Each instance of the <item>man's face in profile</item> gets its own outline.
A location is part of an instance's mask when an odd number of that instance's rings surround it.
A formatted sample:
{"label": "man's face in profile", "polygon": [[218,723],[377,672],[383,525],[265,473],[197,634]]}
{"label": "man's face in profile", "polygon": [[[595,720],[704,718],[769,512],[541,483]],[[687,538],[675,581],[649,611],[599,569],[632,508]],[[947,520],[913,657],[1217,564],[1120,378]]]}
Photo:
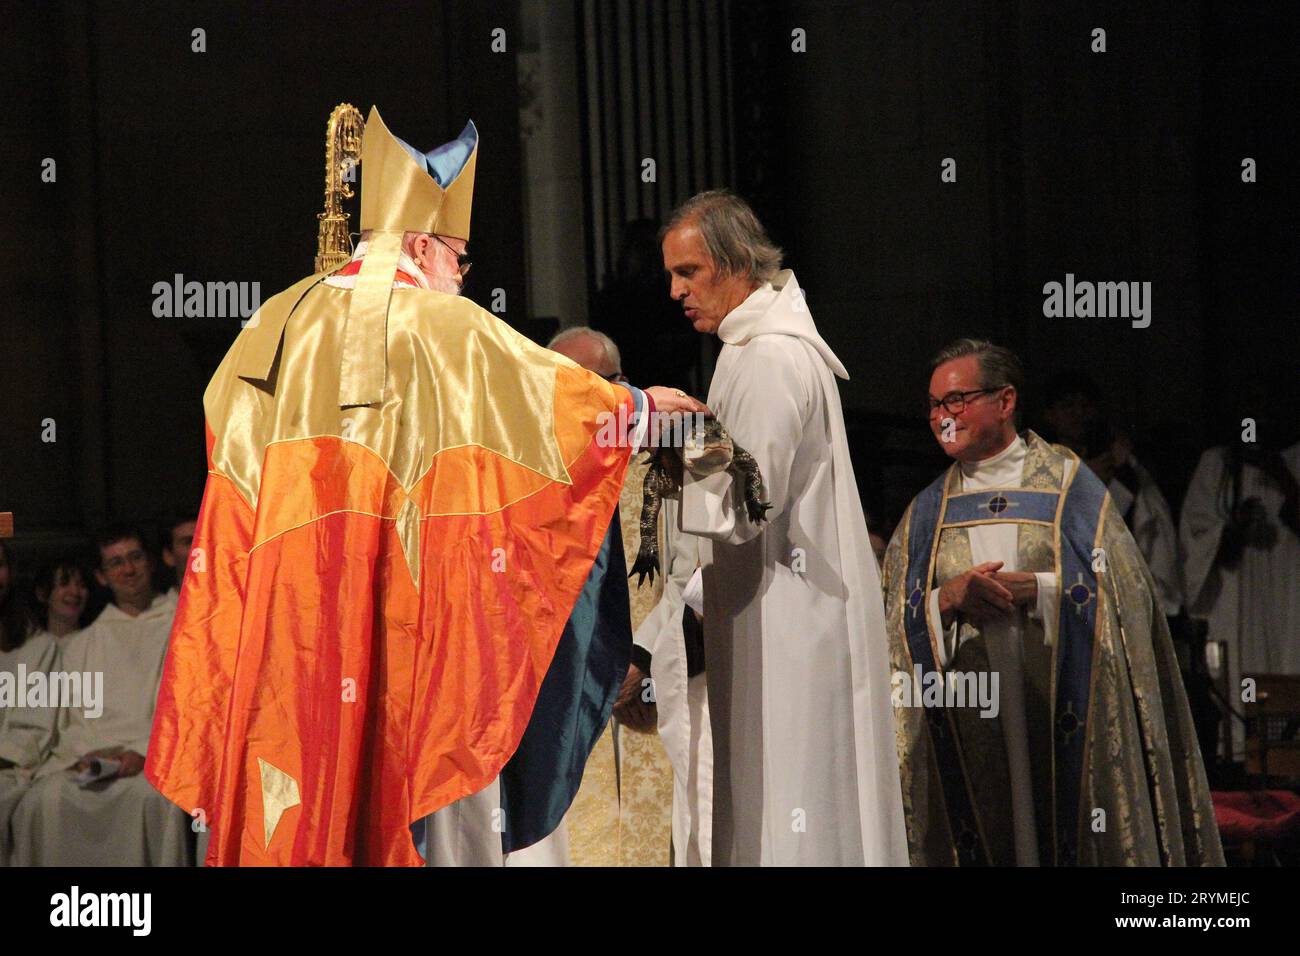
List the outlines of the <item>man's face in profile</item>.
{"label": "man's face in profile", "polygon": [[452,295],[462,295],[467,269],[462,269],[458,258],[467,253],[467,241],[459,238],[425,234],[415,240],[413,258],[432,290]]}
{"label": "man's face in profile", "polygon": [[750,291],[748,282],[736,276],[720,277],[698,228],[689,221],[665,234],[662,247],[664,266],[671,282],[670,297],[682,306],[686,316],[697,332],[714,334],[726,316],[746,299]]}

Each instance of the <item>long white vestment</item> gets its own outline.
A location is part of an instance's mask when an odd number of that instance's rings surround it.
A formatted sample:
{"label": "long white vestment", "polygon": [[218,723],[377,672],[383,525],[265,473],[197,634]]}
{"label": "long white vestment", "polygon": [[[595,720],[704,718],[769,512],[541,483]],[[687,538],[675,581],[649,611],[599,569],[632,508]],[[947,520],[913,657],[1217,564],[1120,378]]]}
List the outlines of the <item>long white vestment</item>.
{"label": "long white vestment", "polygon": [[771,507],[767,522],[755,525],[744,515],[739,484],[726,472],[696,481],[687,473],[682,499],[680,530],[708,538],[700,544],[705,600],[705,661],[714,752],[713,865],[906,865],[908,858],[890,692],[890,666],[879,577],[855,483],[835,376],[848,378],[844,368],[818,334],[794,274],[787,269],[756,290],[718,326],[721,348],[707,403],[761,468]]}
{"label": "long white vestment", "polygon": [[1118,510],[1124,517],[1158,588],[1158,595],[1165,614],[1172,617],[1178,614],[1183,602],[1183,590],[1178,558],[1178,536],[1169,506],[1151,474],[1135,459],[1131,457],[1128,462],[1138,478],[1138,487],[1135,493],[1116,477],[1108,483],[1108,490]]}
{"label": "long white vestment", "polygon": [[[10,818],[13,810],[31,782],[35,770],[46,758],[53,740],[56,709],[46,706],[31,706],[26,699],[21,707],[16,695],[13,702],[0,701],[0,758],[14,765],[0,769],[0,867],[9,865],[10,841]],[[47,631],[40,631],[28,637],[24,644],[12,651],[0,651],[0,673],[16,692],[19,681],[30,683],[29,675],[38,672],[47,674],[54,669],[57,652],[56,638]]]}
{"label": "long white vestment", "polygon": [[[1272,546],[1246,546],[1237,567],[1228,569],[1218,559],[1223,533],[1229,522],[1232,490],[1225,447],[1215,447],[1204,452],[1190,482],[1180,517],[1180,542],[1188,613],[1208,622],[1208,640],[1227,643],[1230,703],[1240,712],[1241,675],[1264,673],[1300,674],[1300,537],[1278,520],[1284,493],[1253,464],[1242,465],[1239,499],[1259,498],[1271,529]],[[1282,457],[1292,474],[1300,478],[1300,443],[1283,450]],[[1239,758],[1245,746],[1241,723],[1232,721],[1233,754]]]}
{"label": "long white vestment", "polygon": [[712,845],[712,772],[713,754],[707,692],[707,651],[704,673],[689,677],[682,618],[687,599],[685,592],[698,565],[700,540],[677,529],[678,502],[668,499],[663,502],[664,526],[663,568],[664,587],[661,599],[636,631],[635,642],[650,651],[656,705],[658,733],[673,768],[674,782],[672,825],[673,861],[678,866],[710,866]]}
{"label": "long white vestment", "polygon": [[74,782],[74,766],[86,753],[118,747],[146,755],[161,674],[176,603],[166,595],[159,595],[148,609],[133,618],[111,603],[87,629],[63,639],[57,665],[60,671],[102,675],[102,713],[95,715],[82,706],[60,707],[54,749],[13,811],[11,822],[13,864],[28,866],[180,866],[194,863],[190,817],[156,791],[143,774],[104,781],[83,789]]}

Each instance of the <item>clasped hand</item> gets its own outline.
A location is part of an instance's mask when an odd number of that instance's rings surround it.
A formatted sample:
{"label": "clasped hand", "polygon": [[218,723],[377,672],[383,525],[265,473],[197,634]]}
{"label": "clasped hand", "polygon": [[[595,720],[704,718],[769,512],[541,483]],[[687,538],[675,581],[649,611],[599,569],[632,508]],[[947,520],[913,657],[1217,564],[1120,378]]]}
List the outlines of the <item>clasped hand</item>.
{"label": "clasped hand", "polygon": [[998,561],[980,564],[946,582],[941,587],[939,593],[939,607],[943,626],[948,627],[959,614],[977,625],[1009,615],[1018,606],[1033,604],[1037,599],[1037,576],[1029,572],[999,572],[1005,562]]}

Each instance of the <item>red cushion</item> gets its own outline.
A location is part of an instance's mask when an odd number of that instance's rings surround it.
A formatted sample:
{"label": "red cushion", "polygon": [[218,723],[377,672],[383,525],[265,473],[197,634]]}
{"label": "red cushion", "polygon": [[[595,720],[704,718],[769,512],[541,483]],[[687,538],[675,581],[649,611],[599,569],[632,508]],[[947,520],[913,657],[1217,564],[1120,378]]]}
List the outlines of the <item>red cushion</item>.
{"label": "red cushion", "polygon": [[1289,791],[1235,791],[1231,792],[1211,792],[1215,814],[1222,838],[1227,841],[1241,841],[1251,839],[1277,840],[1291,838],[1300,838],[1300,796]]}

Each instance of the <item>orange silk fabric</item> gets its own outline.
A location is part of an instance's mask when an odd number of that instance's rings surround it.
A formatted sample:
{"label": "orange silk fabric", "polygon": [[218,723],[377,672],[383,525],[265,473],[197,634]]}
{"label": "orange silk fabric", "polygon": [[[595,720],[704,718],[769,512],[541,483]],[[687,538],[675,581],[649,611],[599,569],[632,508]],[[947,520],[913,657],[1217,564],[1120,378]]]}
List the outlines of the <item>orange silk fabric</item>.
{"label": "orange silk fabric", "polygon": [[[146,774],[164,795],[203,820],[211,832],[208,863],[223,865],[420,865],[407,825],[490,783],[518,746],[563,628],[596,556],[619,497],[630,450],[597,444],[600,414],[631,403],[630,396],[575,368],[558,366],[555,387],[555,437],[573,484],[554,481],[475,444],[443,449],[409,494],[369,448],[330,435],[275,442],[266,447],[256,512],[226,476],[210,471],[196,532],[191,568],[186,574],[158,703]],[[300,801],[277,814],[264,813],[264,761],[294,781]],[[414,581],[404,552],[399,511],[417,508],[419,582]]]}

